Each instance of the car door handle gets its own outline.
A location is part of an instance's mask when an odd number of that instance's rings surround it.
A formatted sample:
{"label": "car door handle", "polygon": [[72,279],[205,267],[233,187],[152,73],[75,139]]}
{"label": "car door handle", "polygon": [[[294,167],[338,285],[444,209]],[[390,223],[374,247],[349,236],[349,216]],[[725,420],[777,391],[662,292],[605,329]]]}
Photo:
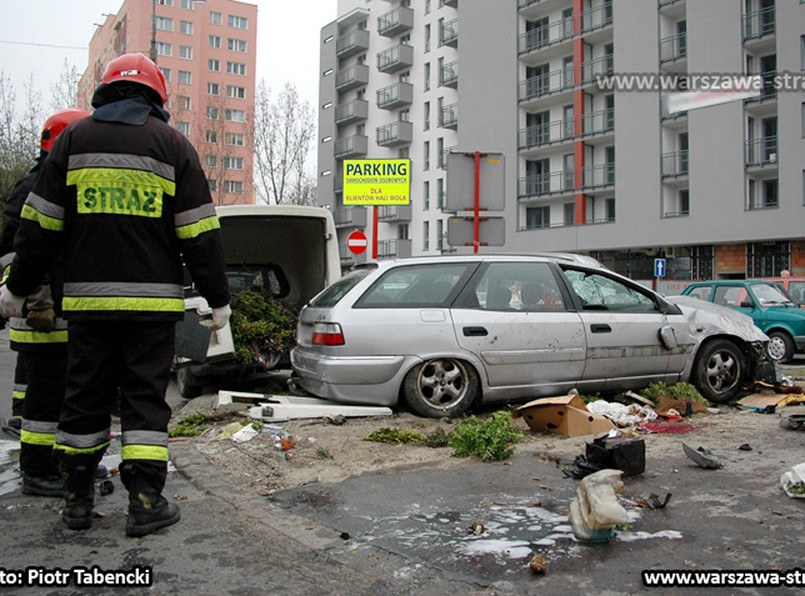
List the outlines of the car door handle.
{"label": "car door handle", "polygon": [[609,324],[591,324],[590,328],[592,333],[611,333],[612,329]]}
{"label": "car door handle", "polygon": [[478,326],[474,326],[470,327],[463,327],[463,335],[467,337],[484,336],[488,335],[488,332],[486,328]]}

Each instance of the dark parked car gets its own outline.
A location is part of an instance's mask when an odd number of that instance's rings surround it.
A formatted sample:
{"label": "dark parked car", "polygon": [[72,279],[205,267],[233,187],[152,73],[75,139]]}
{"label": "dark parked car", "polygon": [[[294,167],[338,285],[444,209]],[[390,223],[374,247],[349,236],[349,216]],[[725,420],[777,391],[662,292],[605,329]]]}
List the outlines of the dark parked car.
{"label": "dark parked car", "polygon": [[758,280],[715,280],[693,283],[683,291],[683,295],[691,296],[729,307],[750,316],[757,327],[770,337],[769,354],[773,360],[783,363],[790,362],[796,352],[805,351],[805,310],[795,303],[788,294],[772,281]]}
{"label": "dark parked car", "polygon": [[290,352],[298,386],[316,396],[339,401],[394,406],[401,397],[417,414],[434,417],[462,415],[477,399],[485,401],[510,400],[562,394],[576,387],[581,392],[614,392],[644,387],[653,382],[691,381],[709,401],[724,402],[735,397],[746,381],[753,379],[766,355],[767,337],[752,324],[751,319],[725,308],[684,297],[667,298],[608,270],[593,259],[574,255],[535,255],[531,256],[475,255],[387,260],[351,272],[316,296],[300,313],[296,347]]}

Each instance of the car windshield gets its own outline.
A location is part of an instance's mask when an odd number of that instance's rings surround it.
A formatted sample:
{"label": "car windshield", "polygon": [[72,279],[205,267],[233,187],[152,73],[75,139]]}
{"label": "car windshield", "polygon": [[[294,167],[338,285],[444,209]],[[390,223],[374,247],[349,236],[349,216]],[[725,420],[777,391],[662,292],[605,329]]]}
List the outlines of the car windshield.
{"label": "car windshield", "polygon": [[371,272],[371,269],[366,268],[350,272],[326,288],[310,301],[310,305],[316,307],[331,307],[338,303],[345,294],[349,292],[354,286]]}
{"label": "car windshield", "polygon": [[764,283],[760,284],[756,283],[751,285],[752,290],[756,298],[760,303],[761,306],[765,306],[787,304],[792,304],[792,302],[788,296],[777,285],[770,283]]}

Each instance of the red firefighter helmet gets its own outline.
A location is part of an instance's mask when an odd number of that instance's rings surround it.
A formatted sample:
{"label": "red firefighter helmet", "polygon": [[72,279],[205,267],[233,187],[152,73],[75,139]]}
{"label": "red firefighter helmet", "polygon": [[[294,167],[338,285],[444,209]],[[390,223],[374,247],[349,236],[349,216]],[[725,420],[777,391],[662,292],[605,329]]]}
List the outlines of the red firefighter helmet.
{"label": "red firefighter helmet", "polygon": [[155,63],[141,53],[128,53],[117,57],[108,63],[102,78],[102,84],[106,84],[121,81],[129,81],[139,83],[148,87],[155,91],[161,99],[163,106],[168,100],[164,76]]}
{"label": "red firefighter helmet", "polygon": [[47,119],[43,127],[41,135],[40,144],[41,148],[46,151],[50,151],[55,140],[68,125],[75,120],[90,116],[89,112],[80,108],[73,107],[61,110],[56,112]]}

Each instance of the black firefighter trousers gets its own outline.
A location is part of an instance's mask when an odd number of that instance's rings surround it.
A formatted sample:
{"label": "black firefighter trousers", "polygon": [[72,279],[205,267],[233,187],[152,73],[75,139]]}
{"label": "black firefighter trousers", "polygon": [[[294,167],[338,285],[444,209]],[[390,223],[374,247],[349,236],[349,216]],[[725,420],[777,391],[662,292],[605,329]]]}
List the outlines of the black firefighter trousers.
{"label": "black firefighter trousers", "polygon": [[92,322],[71,320],[68,324],[68,367],[65,399],[55,438],[55,448],[63,467],[73,468],[76,463],[99,462],[110,440],[111,413],[119,390],[121,400],[120,413],[122,430],[121,469],[161,494],[167,474],[168,448],[168,424],[172,411],[165,400],[174,350],[175,322],[126,321]]}

